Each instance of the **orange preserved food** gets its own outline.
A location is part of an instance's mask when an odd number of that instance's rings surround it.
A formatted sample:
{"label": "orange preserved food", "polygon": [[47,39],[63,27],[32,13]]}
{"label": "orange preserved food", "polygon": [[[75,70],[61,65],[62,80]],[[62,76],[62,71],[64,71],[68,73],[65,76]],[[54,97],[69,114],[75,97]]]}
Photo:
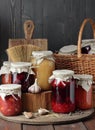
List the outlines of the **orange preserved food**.
{"label": "orange preserved food", "polygon": [[50,90],[51,88],[51,86],[49,82],[48,81],[49,77],[53,74],[52,73],[55,69],[55,61],[54,60],[52,51],[33,51],[32,54],[32,62],[34,66],[34,70],[36,75],[37,80],[37,84],[39,85],[42,90]]}
{"label": "orange preserved food", "polygon": [[75,95],[76,99],[76,107],[79,109],[83,109],[84,110],[92,108],[92,75],[77,75],[75,76],[76,82],[76,95],[75,93],[76,97]]}

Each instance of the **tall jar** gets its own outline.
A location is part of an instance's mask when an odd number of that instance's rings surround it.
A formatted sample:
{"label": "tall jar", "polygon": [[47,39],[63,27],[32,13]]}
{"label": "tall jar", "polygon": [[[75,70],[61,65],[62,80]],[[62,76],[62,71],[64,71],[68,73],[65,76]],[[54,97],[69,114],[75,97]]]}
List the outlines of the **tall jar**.
{"label": "tall jar", "polygon": [[22,92],[28,92],[28,88],[33,84],[35,79],[35,75],[31,68],[31,63],[29,62],[13,62],[12,61],[10,70],[12,74],[12,83],[15,84],[21,84],[21,88]]}
{"label": "tall jar", "polygon": [[1,83],[4,84],[10,84],[11,82],[12,74],[11,76],[10,67],[11,63],[9,61],[5,61],[4,60],[3,65],[0,70],[1,79]]}
{"label": "tall jar", "polygon": [[61,113],[66,113],[73,112],[75,109],[75,82],[73,77],[74,71],[70,70],[55,70],[54,72],[53,70],[53,74],[49,79],[50,84],[51,82],[52,90],[52,96],[51,101],[52,109],[54,112]]}
{"label": "tall jar", "polygon": [[76,81],[76,95],[75,93],[76,97],[76,107],[79,109],[83,109],[84,110],[92,108],[92,84],[93,76],[91,75],[82,74],[80,75],[74,75],[74,77]]}
{"label": "tall jar", "polygon": [[32,54],[32,61],[34,68],[35,74],[36,72],[37,83],[40,87],[42,90],[50,90],[51,88],[51,86],[49,82],[48,83],[48,79],[52,74],[53,70],[55,70],[55,62],[53,56],[53,52],[51,51],[33,51]]}
{"label": "tall jar", "polygon": [[21,85],[13,84],[2,84],[4,85],[0,85],[0,111],[3,115],[8,116],[15,116],[21,114],[22,110],[22,106],[21,95]]}

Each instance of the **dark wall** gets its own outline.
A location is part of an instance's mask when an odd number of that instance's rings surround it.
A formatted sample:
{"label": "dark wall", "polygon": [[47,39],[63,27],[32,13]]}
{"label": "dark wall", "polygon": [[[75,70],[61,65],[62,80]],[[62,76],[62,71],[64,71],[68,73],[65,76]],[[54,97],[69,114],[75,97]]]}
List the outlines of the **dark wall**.
{"label": "dark wall", "polygon": [[[34,21],[35,25],[35,29],[34,33],[33,38],[47,38],[49,43],[49,49],[54,50],[52,51],[57,50],[61,47],[68,44],[76,44],[77,42],[78,33],[81,23],[85,18],[89,17],[95,19],[95,0],[0,0],[0,60],[2,61],[7,60],[7,55],[5,51],[8,46],[8,39],[11,38],[24,38],[23,25],[24,21],[30,19]],[[83,38],[92,38],[91,30],[88,25],[87,27],[88,28],[84,30]]]}

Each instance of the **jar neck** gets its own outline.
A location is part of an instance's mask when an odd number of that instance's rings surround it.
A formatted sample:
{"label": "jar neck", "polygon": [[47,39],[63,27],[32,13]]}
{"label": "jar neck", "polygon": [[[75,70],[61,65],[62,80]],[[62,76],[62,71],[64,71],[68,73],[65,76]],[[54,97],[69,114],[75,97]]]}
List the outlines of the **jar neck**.
{"label": "jar neck", "polygon": [[33,69],[32,71],[32,67],[11,67],[10,70],[12,73],[16,73],[14,72],[19,73],[26,72],[30,74],[34,74]]}
{"label": "jar neck", "polygon": [[42,61],[46,59],[46,60],[50,60],[54,62],[55,62],[53,55],[50,55],[46,56],[35,56],[34,58],[34,56],[32,57],[36,60],[34,62],[36,63],[33,63],[39,65]]}
{"label": "jar neck", "polygon": [[70,82],[71,80],[72,78],[73,80],[73,76],[71,75],[52,75],[49,79],[49,83],[50,83],[54,80],[58,81],[57,82],[57,84],[60,82]]}
{"label": "jar neck", "polygon": [[18,99],[14,96],[17,95],[19,95],[17,96],[21,98],[21,89],[9,90],[3,89],[1,90],[0,91],[0,95],[3,100],[5,100],[5,97],[11,95],[13,98]]}
{"label": "jar neck", "polygon": [[92,85],[92,80],[90,79],[86,80],[78,80],[76,81],[77,87],[80,86],[87,92],[88,92]]}

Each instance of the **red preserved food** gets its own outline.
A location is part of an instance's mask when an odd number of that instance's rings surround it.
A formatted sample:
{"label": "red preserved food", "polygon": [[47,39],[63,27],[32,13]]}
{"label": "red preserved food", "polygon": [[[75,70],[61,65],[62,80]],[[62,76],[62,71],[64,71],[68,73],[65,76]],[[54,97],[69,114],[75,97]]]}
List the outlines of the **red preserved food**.
{"label": "red preserved food", "polygon": [[[55,112],[60,113],[66,113],[73,112],[75,109],[75,83],[73,78],[70,78],[73,76],[71,76],[73,73],[73,71],[67,70],[58,70],[53,71],[54,73],[55,78],[53,79],[51,83],[52,89],[52,104],[51,102],[52,106],[52,110]],[[58,75],[58,77],[55,76],[56,75],[55,73],[59,74]],[[62,78],[61,80],[60,75],[64,77]],[[65,80],[64,82],[65,78],[67,78],[66,82]],[[70,76],[69,78],[67,77]]]}
{"label": "red preserved food", "polygon": [[7,84],[5,85],[0,85],[0,111],[3,115],[8,116],[15,116],[21,114],[22,110],[21,94],[21,85],[13,84]]}
{"label": "red preserved food", "polygon": [[31,63],[29,62],[14,62],[10,63],[10,67],[8,61],[7,63],[5,62],[7,64],[3,64],[3,66],[2,66],[0,71],[1,75],[1,83],[4,84],[21,84],[21,88],[22,92],[27,92],[29,87],[34,83],[35,79],[34,73],[31,68]]}
{"label": "red preserved food", "polygon": [[92,108],[92,88],[91,86],[88,92],[87,92],[80,86],[79,85],[77,89],[76,87],[76,104],[77,108],[82,109],[88,109]]}
{"label": "red preserved food", "polygon": [[3,74],[1,75],[2,83],[3,84],[11,84],[12,82],[12,74],[10,72],[9,74],[5,73],[7,74]]}
{"label": "red preserved food", "polygon": [[22,92],[27,92],[29,87],[34,83],[35,78],[33,74],[29,74],[26,72],[16,73],[16,72],[12,74],[12,83],[17,84],[21,84],[21,88]]}
{"label": "red preserved food", "polygon": [[92,107],[92,75],[75,75],[75,78],[79,78],[77,79],[76,80],[76,95],[75,93],[76,96],[75,97],[76,101],[76,105],[77,109],[83,109],[81,110],[91,109]]}
{"label": "red preserved food", "polygon": [[16,94],[15,96],[14,94],[15,98],[13,96],[9,95],[10,96],[6,96],[4,101],[0,96],[0,111],[3,115],[8,116],[14,116],[20,114],[22,111],[22,106],[21,108],[22,105],[20,97],[19,98]]}

